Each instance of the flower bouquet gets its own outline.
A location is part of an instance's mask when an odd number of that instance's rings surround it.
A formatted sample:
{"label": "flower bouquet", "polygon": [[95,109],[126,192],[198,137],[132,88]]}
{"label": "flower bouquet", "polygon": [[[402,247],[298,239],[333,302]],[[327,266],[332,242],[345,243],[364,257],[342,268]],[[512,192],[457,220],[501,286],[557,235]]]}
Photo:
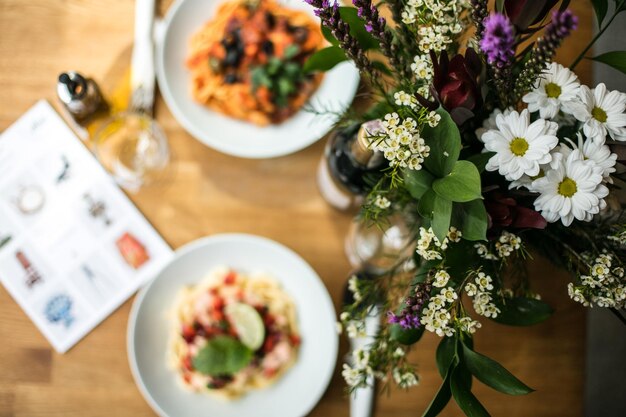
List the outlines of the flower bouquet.
{"label": "flower bouquet", "polygon": [[[491,10],[486,0],[390,0],[376,5],[369,0],[353,0],[354,7],[341,7],[326,0],[306,0],[315,10],[330,46],[314,54],[306,65],[308,71],[324,71],[345,60],[352,60],[369,83],[373,104],[368,111],[345,116],[351,123],[367,121],[369,147],[384,156],[385,167],[372,183],[359,213],[365,221],[382,224],[393,215],[402,214],[413,227],[414,256],[399,260],[387,273],[368,279],[353,277],[348,284],[354,299],[340,317],[350,336],[364,332],[364,318],[374,310],[387,311],[385,323],[370,349],[353,351],[352,365],[344,365],[343,375],[352,390],[374,380],[393,381],[404,388],[417,384],[419,377],[404,355],[427,331],[442,337],[435,357],[443,383],[424,415],[437,415],[452,398],[469,417],[489,415],[470,389],[473,378],[505,394],[520,395],[533,391],[498,363],[473,349],[473,336],[485,318],[509,325],[531,325],[547,319],[553,311],[532,289],[532,278],[525,274],[524,262],[534,253],[542,254],[571,271],[573,279],[566,290],[574,302],[611,309],[619,320],[626,322],[621,312],[625,305],[626,220],[618,198],[624,171],[618,146],[626,139],[626,95],[600,84],[592,88],[582,84],[574,71],[579,62],[620,12],[626,11],[626,0],[613,0],[612,13],[607,13],[609,0],[592,1],[600,30],[569,67],[553,61],[557,49],[578,25],[567,0],[498,0]],[[615,51],[592,58],[625,72],[626,52]]]}

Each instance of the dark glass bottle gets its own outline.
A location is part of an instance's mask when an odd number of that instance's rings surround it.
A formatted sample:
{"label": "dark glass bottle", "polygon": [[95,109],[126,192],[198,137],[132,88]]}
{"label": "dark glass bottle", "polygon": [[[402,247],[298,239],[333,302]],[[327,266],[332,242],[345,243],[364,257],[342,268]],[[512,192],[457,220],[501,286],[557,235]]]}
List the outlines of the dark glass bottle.
{"label": "dark glass bottle", "polygon": [[59,100],[63,105],[67,114],[66,120],[72,124],[75,130],[83,140],[86,140],[95,129],[100,122],[109,117],[109,106],[107,102],[104,98],[98,85],[93,79],[84,77],[79,73],[74,71],[70,71],[59,74],[57,85],[57,96]]}
{"label": "dark glass bottle", "polygon": [[318,169],[318,186],[322,195],[327,202],[334,207],[341,210],[346,210],[356,207],[361,204],[363,197],[370,191],[372,183],[382,176],[381,170],[386,166],[386,162],[381,153],[371,149],[369,136],[376,133],[380,128],[380,122],[376,120],[361,125],[356,124],[334,131],[329,138],[326,148]]}

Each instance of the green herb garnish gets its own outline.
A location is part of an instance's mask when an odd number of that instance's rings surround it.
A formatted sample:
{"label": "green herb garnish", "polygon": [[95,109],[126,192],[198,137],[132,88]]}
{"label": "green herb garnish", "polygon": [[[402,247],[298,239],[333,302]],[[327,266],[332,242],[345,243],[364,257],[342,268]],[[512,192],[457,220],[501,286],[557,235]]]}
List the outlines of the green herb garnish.
{"label": "green herb garnish", "polygon": [[251,77],[253,92],[262,86],[268,88],[272,96],[272,100],[278,107],[284,107],[288,105],[288,98],[296,92],[298,85],[304,81],[305,75],[300,64],[293,60],[300,52],[300,48],[296,45],[290,45],[285,50],[283,58],[274,57],[270,58],[267,64],[253,68],[251,72]]}
{"label": "green herb garnish", "polygon": [[253,357],[253,352],[239,341],[233,337],[225,336],[217,336],[209,341],[199,352],[197,356],[193,358],[192,362],[195,369],[204,374],[215,376],[222,375],[231,375],[246,367],[251,361]]}

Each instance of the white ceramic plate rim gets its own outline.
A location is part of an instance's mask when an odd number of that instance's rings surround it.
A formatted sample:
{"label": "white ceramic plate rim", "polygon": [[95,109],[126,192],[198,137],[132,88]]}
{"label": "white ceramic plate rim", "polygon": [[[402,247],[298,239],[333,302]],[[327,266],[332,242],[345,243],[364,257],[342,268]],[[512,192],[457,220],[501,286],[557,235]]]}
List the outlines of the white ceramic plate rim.
{"label": "white ceramic plate rim", "polygon": [[[165,51],[172,23],[176,18],[184,3],[191,0],[177,0],[168,10],[159,30],[156,59],[156,73],[160,90],[168,107],[176,119],[188,133],[206,145],[223,153],[244,158],[256,159],[277,157],[294,153],[311,145],[323,137],[334,125],[339,117],[330,115],[315,119],[315,126],[307,126],[300,129],[300,137],[294,136],[292,141],[286,141],[278,147],[272,146],[267,148],[250,146],[250,147],[233,144],[201,128],[180,106],[166,75]],[[326,73],[319,90],[321,90],[328,77],[341,77],[342,90],[340,95],[332,98],[333,102],[321,103],[331,106],[335,112],[341,108],[345,109],[351,104],[359,85],[359,75],[358,71],[352,62],[345,61]],[[315,93],[309,102],[319,99]],[[234,123],[243,123],[232,119],[224,119]],[[213,111],[205,107],[205,112],[213,112]],[[296,115],[306,111],[301,109]],[[208,0],[216,3],[221,0]]]}
{"label": "white ceramic plate rim", "polygon": [[[147,294],[162,272],[170,265],[187,254],[207,245],[236,241],[245,241],[256,244],[268,246],[288,254],[296,260],[316,278],[316,284],[322,291],[325,305],[319,307],[330,311],[336,316],[334,305],[326,288],[316,272],[301,256],[291,249],[271,239],[249,234],[231,233],[229,234],[219,234],[201,238],[184,245],[175,251],[174,257],[162,269],[151,282],[140,289],[131,307],[127,328],[127,354],[132,376],[143,397],[152,408],[156,412],[162,417],[172,417],[164,411],[145,385],[140,373],[136,359],[135,344],[135,337],[136,323],[140,307]],[[334,372],[339,345],[339,337],[337,333],[330,341],[333,361],[329,361],[325,371],[323,379],[324,383],[319,386],[317,392],[312,393],[310,403],[303,415],[307,415],[318,403],[328,387]]]}

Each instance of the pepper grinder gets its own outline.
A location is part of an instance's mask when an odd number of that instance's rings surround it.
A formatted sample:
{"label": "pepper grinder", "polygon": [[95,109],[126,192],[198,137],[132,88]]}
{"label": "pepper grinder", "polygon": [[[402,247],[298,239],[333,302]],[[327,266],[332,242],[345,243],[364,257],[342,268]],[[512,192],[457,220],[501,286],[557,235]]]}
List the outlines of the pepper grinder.
{"label": "pepper grinder", "polygon": [[109,107],[100,90],[96,82],[92,78],[87,78],[75,71],[69,71],[60,74],[58,78],[57,87],[57,95],[73,122],[75,122],[75,127],[83,140],[88,139],[90,132],[93,133],[95,122],[109,116]]}

